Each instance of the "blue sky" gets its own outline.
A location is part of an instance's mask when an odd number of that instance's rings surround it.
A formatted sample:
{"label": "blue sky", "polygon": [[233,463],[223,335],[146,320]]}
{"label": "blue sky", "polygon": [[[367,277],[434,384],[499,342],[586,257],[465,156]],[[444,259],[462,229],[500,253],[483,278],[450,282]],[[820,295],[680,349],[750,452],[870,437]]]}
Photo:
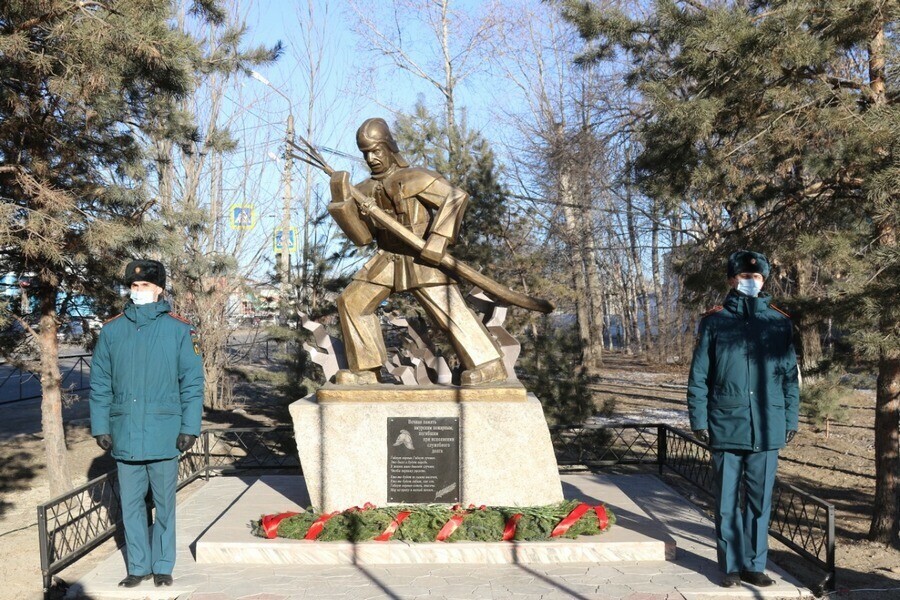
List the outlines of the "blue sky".
{"label": "blue sky", "polygon": [[[345,2],[322,0],[262,0],[238,3],[237,8],[248,28],[247,45],[283,43],[285,50],[279,62],[257,69],[271,84],[290,99],[297,133],[307,135],[309,123],[313,124],[311,140],[315,144],[338,152],[324,154],[334,168],[351,171],[354,182],[368,175],[364,165],[340,155],[360,156],[355,145],[355,130],[366,117],[380,116],[392,122],[396,113],[411,111],[419,98],[437,115],[443,110],[443,97],[432,85],[377,58],[352,28],[357,18]],[[254,204],[260,218],[254,230],[244,235],[253,240],[248,246],[265,248],[273,229],[279,227],[282,186],[282,164],[272,157],[282,155],[288,101],[256,80],[248,78],[226,96],[231,110],[242,115],[231,128],[242,143],[241,151],[225,159],[226,209],[230,202]],[[497,81],[490,81],[477,64],[476,72],[459,84],[456,90],[457,109],[464,109],[469,127],[482,131],[488,139],[496,139],[503,134],[490,128],[497,126],[491,110],[498,94]],[[412,27],[404,30],[405,40],[412,40],[408,47],[411,57],[440,76],[433,35],[425,29]],[[303,220],[302,197],[305,186],[306,166],[295,162],[293,186],[295,227]],[[452,6],[468,15],[478,15],[488,3],[468,1],[453,2]],[[312,119],[309,118],[310,62],[318,68]],[[310,177],[316,195],[327,195],[327,177],[319,172]],[[248,189],[244,164],[257,169],[255,184]],[[374,62],[381,66],[375,71],[368,67]],[[404,27],[416,21],[409,19]],[[259,267],[254,272],[262,277]]]}

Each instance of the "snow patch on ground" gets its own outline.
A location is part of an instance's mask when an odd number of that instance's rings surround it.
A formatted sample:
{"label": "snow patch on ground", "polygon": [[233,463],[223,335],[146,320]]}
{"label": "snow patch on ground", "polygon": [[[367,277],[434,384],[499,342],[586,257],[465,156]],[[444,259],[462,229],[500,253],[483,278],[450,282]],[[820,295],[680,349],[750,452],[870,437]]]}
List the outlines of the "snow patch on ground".
{"label": "snow patch on ground", "polygon": [[637,413],[631,413],[609,417],[605,417],[595,416],[588,419],[586,424],[589,426],[612,426],[620,424],[647,423],[659,423],[669,425],[676,427],[686,427],[689,425],[688,410],[647,408]]}

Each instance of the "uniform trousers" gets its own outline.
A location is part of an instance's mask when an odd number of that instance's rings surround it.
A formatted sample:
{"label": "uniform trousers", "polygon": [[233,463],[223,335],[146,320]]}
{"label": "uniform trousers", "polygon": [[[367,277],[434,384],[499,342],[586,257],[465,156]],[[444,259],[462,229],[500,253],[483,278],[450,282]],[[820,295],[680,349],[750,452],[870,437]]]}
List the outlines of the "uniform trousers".
{"label": "uniform trousers", "polygon": [[[171,574],[175,563],[176,547],[176,524],[175,515],[178,468],[179,459],[175,458],[150,461],[117,461],[117,467],[123,520],[125,532],[127,571],[129,575],[141,576],[151,574]],[[155,507],[155,516],[151,533],[145,499],[149,488]]]}
{"label": "uniform trousers", "polygon": [[[735,450],[714,451],[711,455],[717,487],[716,494],[716,521],[717,555],[719,567],[725,573],[736,573],[742,571],[763,572],[767,563],[768,541],[768,530],[771,508],[771,501],[777,466],[778,450],[756,452]],[[745,498],[743,509],[741,505],[740,489],[743,482]]]}

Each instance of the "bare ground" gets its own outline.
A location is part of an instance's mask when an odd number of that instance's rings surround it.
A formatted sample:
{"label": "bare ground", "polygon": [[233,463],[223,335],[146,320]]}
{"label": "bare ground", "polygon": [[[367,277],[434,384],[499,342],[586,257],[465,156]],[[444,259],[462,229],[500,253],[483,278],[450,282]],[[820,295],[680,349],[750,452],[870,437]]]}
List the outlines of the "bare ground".
{"label": "bare ground", "polygon": [[[876,599],[900,598],[900,550],[866,540],[870,522],[874,497],[874,418],[875,394],[873,389],[857,389],[843,401],[848,410],[846,421],[832,424],[827,439],[824,432],[817,431],[801,411],[800,430],[793,442],[780,453],[779,477],[835,506],[837,586],[836,598]],[[600,379],[598,399],[615,398],[615,418],[632,418],[645,421],[662,421],[689,430],[684,391],[671,386],[684,385],[687,378],[686,369],[668,366],[654,367],[643,362],[613,355],[597,374]],[[812,588],[818,583],[818,574],[778,543],[772,543],[772,557]],[[706,497],[680,481],[677,475],[666,478],[699,505],[708,505]]]}
{"label": "bare ground", "polygon": [[[836,506],[838,597],[858,600],[900,598],[900,551],[866,540],[874,492],[874,452],[873,447],[874,391],[858,390],[845,401],[849,408],[847,421],[834,425],[828,440],[801,417],[801,431],[790,446],[782,452],[779,476]],[[41,579],[35,506],[50,497],[42,459],[42,441],[38,433],[14,433],[15,422],[28,412],[18,404],[0,408],[0,581],[4,582],[0,597],[12,600],[41,598]],[[629,359],[610,356],[606,367],[598,373],[603,383],[597,388],[601,396],[616,399],[615,417],[645,421],[662,421],[688,428],[683,390],[670,386],[685,383],[684,369],[652,366]],[[285,418],[284,406],[264,380],[236,387],[236,410],[208,414],[205,419],[208,425],[259,426],[275,424]],[[89,435],[86,402],[82,401],[65,410],[70,459],[77,485],[114,467]],[[791,553],[773,544],[773,558],[812,587],[818,577]],[[115,549],[112,540],[59,575],[65,581],[75,580]],[[702,506],[708,500],[674,475],[666,480]],[[192,493],[190,487],[178,495],[180,503]]]}

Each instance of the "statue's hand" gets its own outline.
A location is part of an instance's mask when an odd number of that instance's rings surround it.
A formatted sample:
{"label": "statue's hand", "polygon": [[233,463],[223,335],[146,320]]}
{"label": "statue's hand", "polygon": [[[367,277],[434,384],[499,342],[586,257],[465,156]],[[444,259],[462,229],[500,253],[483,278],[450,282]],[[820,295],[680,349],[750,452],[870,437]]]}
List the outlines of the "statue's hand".
{"label": "statue's hand", "polygon": [[372,207],[376,206],[376,202],[374,198],[370,197],[365,197],[358,205],[358,209],[360,213],[364,216],[368,215]]}
{"label": "statue's hand", "polygon": [[695,438],[704,443],[709,443],[710,439],[707,429],[701,429],[697,430],[693,430],[693,434]]}
{"label": "statue's hand", "polygon": [[449,239],[439,234],[433,233],[428,237],[425,245],[420,254],[421,258],[429,264],[439,265],[441,260],[445,253],[449,243]]}

